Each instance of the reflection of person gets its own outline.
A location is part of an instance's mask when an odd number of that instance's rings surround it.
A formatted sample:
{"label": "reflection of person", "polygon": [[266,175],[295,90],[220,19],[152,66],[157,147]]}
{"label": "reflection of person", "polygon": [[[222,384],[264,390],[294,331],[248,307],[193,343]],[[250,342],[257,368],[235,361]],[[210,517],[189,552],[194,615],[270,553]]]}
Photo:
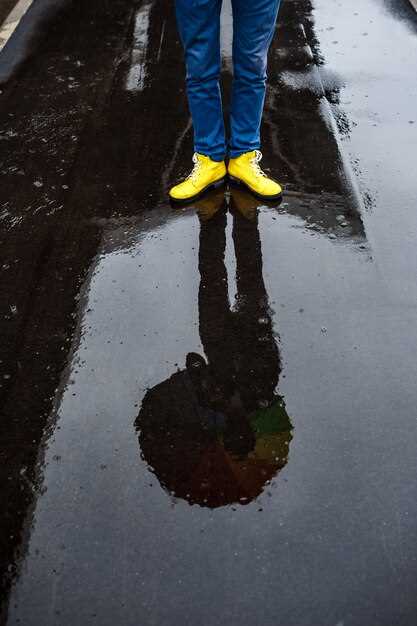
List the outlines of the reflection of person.
{"label": "reflection of person", "polygon": [[[232,0],[233,14],[233,79],[230,121],[230,141],[227,147],[219,82],[221,66],[220,41],[220,17],[222,0],[176,0],[176,9],[178,28],[185,52],[188,100],[194,127],[194,169],[187,179],[170,190],[170,196],[173,200],[182,201],[194,198],[212,186],[222,183],[227,173],[248,187],[252,191],[265,198],[277,198],[281,192],[280,185],[264,174],[260,168],[260,130],[265,94],[267,55],[274,33],[280,0]],[[225,162],[226,155],[231,157],[227,168]]]}
{"label": "reflection of person", "polygon": [[200,230],[199,267],[201,278],[199,292],[200,335],[207,360],[195,353],[187,354],[186,367],[146,393],[136,424],[143,456],[165,489],[178,497],[212,508],[235,502],[247,503],[259,495],[268,481],[286,464],[292,428],[282,399],[275,392],[281,367],[278,347],[274,338],[269,305],[262,274],[262,260],[257,211],[249,197],[242,192],[234,191],[232,196],[233,236],[237,268],[236,274],[237,292],[236,303],[232,310],[229,306],[227,276],[224,260],[226,215],[222,193],[202,201],[199,206]]}

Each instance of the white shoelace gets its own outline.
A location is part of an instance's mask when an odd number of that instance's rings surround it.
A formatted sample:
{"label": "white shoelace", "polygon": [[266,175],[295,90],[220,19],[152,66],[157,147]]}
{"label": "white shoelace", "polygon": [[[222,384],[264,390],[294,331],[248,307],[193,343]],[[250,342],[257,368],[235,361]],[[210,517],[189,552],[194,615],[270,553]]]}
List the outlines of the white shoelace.
{"label": "white shoelace", "polygon": [[192,161],[193,159],[194,166],[191,172],[187,178],[187,179],[193,181],[191,182],[196,183],[198,179],[198,176],[200,172],[202,164],[198,157],[196,152],[193,156]]}
{"label": "white shoelace", "polygon": [[262,152],[256,149],[254,157],[250,160],[250,163],[253,169],[256,176],[259,176],[266,177],[268,176],[264,173],[259,164],[263,157]]}

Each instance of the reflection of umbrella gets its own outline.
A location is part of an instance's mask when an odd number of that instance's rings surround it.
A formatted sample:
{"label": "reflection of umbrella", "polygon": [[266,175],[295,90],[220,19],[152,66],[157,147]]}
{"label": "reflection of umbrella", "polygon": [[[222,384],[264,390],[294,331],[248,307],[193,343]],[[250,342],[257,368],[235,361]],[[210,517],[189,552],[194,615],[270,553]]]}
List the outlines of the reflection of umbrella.
{"label": "reflection of umbrella", "polygon": [[[272,479],[287,462],[292,427],[281,400],[277,400],[277,404],[269,409],[260,410],[250,419],[251,427],[255,427],[255,449],[245,458],[239,458],[228,451],[224,446],[224,442],[221,437],[204,452],[189,484],[187,498],[192,503],[202,503],[212,508],[222,506],[233,502],[248,503],[261,494],[266,483]],[[267,430],[258,430],[259,425],[263,428],[267,423]]]}
{"label": "reflection of umbrella", "polygon": [[[176,497],[184,499],[193,504],[214,508],[234,503],[246,504],[261,494],[267,482],[271,480],[287,462],[292,427],[281,398],[276,396],[272,406],[258,409],[247,418],[244,414],[232,417],[200,405],[197,391],[187,370],[182,370],[148,392],[144,399],[136,425],[140,432],[140,442],[142,454],[165,489]],[[233,440],[249,439],[251,450],[244,454],[236,453]]]}

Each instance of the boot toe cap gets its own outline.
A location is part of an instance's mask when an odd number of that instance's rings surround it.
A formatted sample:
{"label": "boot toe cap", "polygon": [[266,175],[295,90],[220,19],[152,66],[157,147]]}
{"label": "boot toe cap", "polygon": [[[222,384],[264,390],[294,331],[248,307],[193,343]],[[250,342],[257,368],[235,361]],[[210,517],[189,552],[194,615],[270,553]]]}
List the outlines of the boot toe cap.
{"label": "boot toe cap", "polygon": [[282,188],[280,184],[275,181],[269,179],[267,180],[266,180],[261,193],[266,196],[279,196],[282,192]]}
{"label": "boot toe cap", "polygon": [[170,189],[169,193],[169,197],[174,200],[178,201],[185,200],[195,195],[196,191],[191,185],[183,184],[185,183],[180,183]]}

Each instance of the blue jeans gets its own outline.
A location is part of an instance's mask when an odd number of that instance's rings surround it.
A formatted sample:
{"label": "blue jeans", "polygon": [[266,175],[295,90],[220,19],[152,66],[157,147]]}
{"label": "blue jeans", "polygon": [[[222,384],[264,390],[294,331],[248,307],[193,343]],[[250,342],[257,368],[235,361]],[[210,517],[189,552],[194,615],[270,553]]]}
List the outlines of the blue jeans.
{"label": "blue jeans", "polygon": [[220,52],[220,16],[222,0],[176,0],[176,10],[179,33],[185,50],[188,100],[193,122],[195,151],[218,161],[223,160],[227,152],[233,158],[250,151],[260,148],[260,129],[265,96],[267,55],[274,33],[280,0],[232,0],[234,25],[233,48],[233,80],[231,110],[229,150],[226,145],[220,86],[221,57]]}

